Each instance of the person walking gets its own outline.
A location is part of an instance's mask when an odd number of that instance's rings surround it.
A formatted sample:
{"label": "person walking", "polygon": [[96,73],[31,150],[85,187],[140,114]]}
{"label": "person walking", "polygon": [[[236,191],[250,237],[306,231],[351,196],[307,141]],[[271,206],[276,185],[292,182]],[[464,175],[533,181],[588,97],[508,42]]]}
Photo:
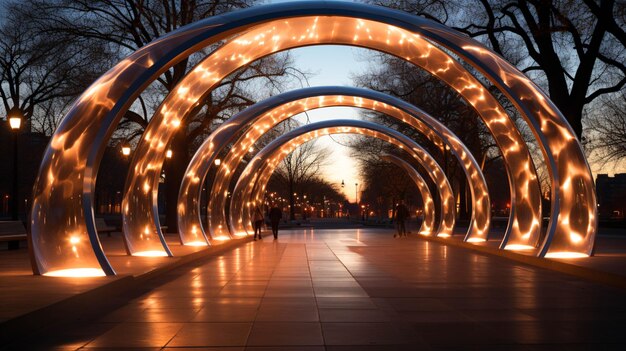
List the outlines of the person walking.
{"label": "person walking", "polygon": [[278,229],[279,223],[282,218],[282,211],[274,204],[273,203],[272,207],[269,212],[269,217],[274,238],[274,240],[276,240],[278,236]]}
{"label": "person walking", "polygon": [[395,212],[395,217],[397,232],[397,234],[394,234],[394,238],[399,237],[407,237],[406,224],[406,220],[408,219],[409,213],[408,209],[402,199],[396,207]]}
{"label": "person walking", "polygon": [[255,206],[254,215],[254,220],[253,224],[254,230],[254,239],[256,242],[257,238],[257,232],[258,234],[259,239],[262,239],[261,230],[261,229],[263,225],[263,215],[261,209],[257,206]]}

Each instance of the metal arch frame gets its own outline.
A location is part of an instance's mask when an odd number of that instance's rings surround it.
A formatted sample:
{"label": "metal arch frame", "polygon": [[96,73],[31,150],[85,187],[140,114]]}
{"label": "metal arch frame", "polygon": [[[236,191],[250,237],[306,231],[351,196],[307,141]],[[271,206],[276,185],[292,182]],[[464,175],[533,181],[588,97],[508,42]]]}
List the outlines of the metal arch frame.
{"label": "metal arch frame", "polygon": [[417,187],[422,198],[424,209],[424,218],[422,224],[417,232],[422,235],[430,235],[434,229],[435,219],[435,213],[434,200],[430,191],[425,181],[416,169],[409,163],[401,158],[391,154],[386,154],[379,157],[381,160],[392,163],[406,171]]}
{"label": "metal arch frame", "polygon": [[322,107],[339,106],[352,106],[381,112],[410,125],[424,135],[441,149],[445,145],[449,146],[452,154],[457,158],[466,176],[472,196],[472,214],[470,224],[464,240],[475,241],[483,241],[487,239],[491,211],[487,185],[479,165],[470,152],[457,136],[440,122],[420,109],[402,100],[379,92],[360,88],[331,86],[299,89],[274,96],[258,103],[235,115],[212,133],[198,149],[187,167],[179,194],[178,209],[179,234],[182,242],[188,242],[187,235],[198,237],[198,228],[203,228],[199,208],[202,186],[213,161],[225,145],[231,142],[235,134],[241,134],[238,140],[233,143],[234,147],[222,161],[217,172],[210,191],[212,195],[208,207],[207,216],[209,224],[207,229],[213,238],[225,239],[231,235],[226,222],[225,208],[228,188],[231,181],[232,171],[236,169],[250,147],[267,131],[282,121],[302,112]]}
{"label": "metal arch frame", "polygon": [[[418,233],[422,235],[432,235],[435,227],[435,211],[434,200],[426,183],[419,173],[411,164],[395,155],[386,154],[379,157],[383,160],[395,164],[407,172],[410,177],[415,183],[422,197],[424,205],[424,219]],[[252,204],[257,204],[262,200],[266,185],[275,169],[274,167],[265,166],[263,170],[260,171],[261,177],[255,184],[252,192],[251,199],[242,199]],[[245,228],[248,234],[254,230],[250,227],[252,215],[251,209],[248,206],[248,211],[243,211],[243,217],[244,227],[247,223],[249,228]],[[448,236],[444,234],[443,237]]]}
{"label": "metal arch frame", "polygon": [[429,173],[430,177],[436,185],[441,196],[442,221],[437,235],[452,235],[455,219],[455,202],[453,193],[447,178],[439,165],[428,152],[413,140],[390,128],[377,124],[360,120],[349,120],[335,119],[326,121],[308,124],[286,133],[275,139],[258,152],[250,161],[237,181],[230,200],[229,226],[230,232],[241,235],[247,231],[245,227],[249,220],[249,215],[246,210],[254,205],[255,188],[262,192],[265,188],[265,183],[283,158],[300,144],[322,135],[333,134],[363,134],[384,140],[405,150],[423,166]]}
{"label": "metal arch frame", "polygon": [[[297,16],[299,20],[294,25],[307,16],[320,19],[341,17],[384,24],[394,28],[402,28],[417,34],[407,40],[424,37],[444,46],[478,69],[510,99],[525,118],[539,142],[547,162],[552,182],[552,216],[540,254],[545,255],[548,251],[586,255],[592,254],[597,225],[596,200],[591,174],[580,145],[566,120],[547,96],[518,70],[488,49],[442,25],[404,13],[383,8],[353,3],[310,2],[307,3],[267,5],[209,18],[177,30],[142,48],[118,64],[100,78],[76,101],[53,135],[43,158],[35,185],[29,233],[32,244],[31,257],[34,274],[51,274],[66,270],[93,270],[103,274],[115,274],[100,245],[93,218],[93,193],[98,168],[105,146],[121,117],[142,90],[168,68],[203,47],[256,25],[280,18],[284,23]],[[165,119],[167,128],[177,128],[180,121],[176,117]],[[479,87],[477,99],[484,99],[485,88]],[[151,140],[156,134],[148,133],[157,127],[146,130],[146,138]],[[367,38],[366,26],[355,30],[363,30],[363,39]],[[248,63],[248,58],[240,57],[240,64]],[[155,125],[164,122],[162,118],[156,118]],[[517,188],[524,188],[530,184],[518,184]],[[570,216],[579,216],[576,221],[570,220]],[[153,147],[159,150],[162,146],[157,143]]]}
{"label": "metal arch frame", "polygon": [[[316,35],[293,36],[290,38],[274,41],[278,34],[297,31],[292,28],[295,25],[283,20],[266,23],[236,37],[204,60],[179,85],[180,89],[163,102],[161,110],[152,119],[148,129],[152,126],[154,130],[145,130],[150,142],[139,143],[137,154],[143,155],[135,169],[140,171],[129,174],[123,201],[125,209],[133,209],[123,212],[124,224],[123,230],[127,238],[135,233],[150,232],[150,227],[157,235],[162,236],[156,214],[158,207],[155,193],[159,174],[158,173],[164,159],[158,149],[169,143],[174,132],[163,127],[159,121],[167,121],[167,115],[176,110],[181,115],[173,117],[180,122],[194,106],[197,97],[210,91],[210,84],[220,81],[223,76],[241,66],[230,61],[240,61],[241,65],[273,52],[306,45],[321,44],[321,43],[344,44],[366,47],[395,55],[421,67],[435,75],[458,92],[471,105],[475,108],[492,133],[503,154],[509,180],[512,202],[516,208],[512,208],[506,233],[502,245],[504,247],[510,239],[513,242],[535,242],[539,240],[540,225],[541,199],[534,165],[525,144],[514,124],[510,121],[504,110],[477,79],[443,51],[435,47],[417,35],[367,20],[340,18],[340,20],[325,17],[298,18],[297,26],[307,33],[318,25],[325,28],[337,22],[347,27],[346,30],[334,30],[330,37],[324,37],[319,32]],[[369,35],[369,40],[365,44],[349,34],[354,29],[343,22],[348,22]],[[367,26],[378,26],[378,31],[387,31],[387,41],[373,40]],[[274,47],[262,52],[267,38],[272,37]],[[401,50],[395,48],[396,40],[407,46]],[[328,26],[322,25],[324,21],[332,23]],[[341,39],[336,32],[344,33]],[[217,74],[212,69],[219,66]],[[150,212],[150,201],[152,201],[152,212]],[[160,140],[152,140],[152,135]],[[190,94],[190,87],[193,87],[193,93]],[[155,223],[150,226],[151,219]],[[231,68],[224,68],[230,64]],[[153,245],[153,249],[160,249]]]}
{"label": "metal arch frame", "polygon": [[[294,151],[302,143],[309,141],[306,135],[303,139],[297,138],[290,140],[288,145],[284,145],[281,149],[276,151],[278,155],[270,156],[263,161],[256,172],[258,175],[255,182],[251,181],[248,185],[244,185],[243,194],[234,193],[232,195],[242,199],[241,203],[248,204],[240,214],[233,214],[230,219],[231,224],[240,219],[244,229],[248,234],[254,231],[251,225],[253,214],[251,206],[262,202],[263,194],[270,179],[276,168],[289,153]],[[447,201],[448,205],[451,200],[454,206],[446,206],[447,203],[442,200],[439,205],[442,214],[440,224],[434,236],[449,237],[453,234],[453,225],[456,221],[455,215],[456,203],[453,199]],[[386,141],[402,149],[405,147],[401,144],[396,144],[397,139],[391,138]],[[433,181],[439,191],[440,199],[442,199],[446,196],[441,188],[433,178]],[[333,134],[351,133],[341,131],[346,127],[339,127],[339,132]],[[427,159],[426,161],[432,164],[433,159]],[[274,160],[266,164],[264,162],[268,160]],[[447,181],[447,176],[444,172],[444,176]],[[236,234],[242,235],[243,231]],[[419,146],[420,150],[423,147]]]}

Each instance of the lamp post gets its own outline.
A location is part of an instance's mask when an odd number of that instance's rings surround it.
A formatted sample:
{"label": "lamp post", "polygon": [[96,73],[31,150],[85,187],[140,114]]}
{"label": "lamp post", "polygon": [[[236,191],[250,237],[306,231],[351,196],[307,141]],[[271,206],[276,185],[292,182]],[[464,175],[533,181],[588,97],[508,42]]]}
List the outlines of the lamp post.
{"label": "lamp post", "polygon": [[358,183],[355,183],[355,202],[358,206],[359,201],[358,203]]}
{"label": "lamp post", "polygon": [[[130,152],[131,154],[132,150],[130,147],[130,142],[129,144],[128,140],[125,140],[120,143],[120,147],[122,155],[122,163],[123,167],[127,167],[124,170],[124,174],[128,173],[130,169]],[[118,203],[118,197],[116,196],[114,200],[115,204],[116,207],[119,202],[120,206],[120,212],[122,208],[122,201],[120,197]],[[111,236],[111,233],[109,233],[109,236]],[[117,192],[121,194],[119,191]]]}
{"label": "lamp post", "polygon": [[8,111],[7,119],[9,122],[10,127],[13,132],[13,160],[14,174],[13,183],[12,206],[12,220],[18,220],[18,213],[19,215],[18,206],[18,150],[17,152],[18,144],[18,136],[19,130],[21,126],[22,120],[24,116],[22,112],[18,107],[15,106]]}
{"label": "lamp post", "polygon": [[129,141],[124,141],[121,146],[121,151],[123,156],[129,156],[131,152],[131,148],[129,143],[127,142]]}

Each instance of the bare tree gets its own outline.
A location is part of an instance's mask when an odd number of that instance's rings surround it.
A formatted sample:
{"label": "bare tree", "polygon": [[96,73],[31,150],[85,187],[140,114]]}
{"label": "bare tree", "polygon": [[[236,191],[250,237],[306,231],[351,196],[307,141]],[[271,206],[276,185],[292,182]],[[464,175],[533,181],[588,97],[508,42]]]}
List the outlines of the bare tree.
{"label": "bare tree", "polygon": [[374,3],[397,8],[430,18],[448,25],[474,38],[481,40],[517,66],[547,90],[551,98],[569,121],[577,136],[581,139],[583,128],[582,120],[585,107],[601,96],[621,91],[626,84],[626,2],[611,0],[587,0],[579,1],[557,0],[527,0],[505,1],[495,0],[451,1],[433,0],[429,1],[403,2],[381,0]]}
{"label": "bare tree", "polygon": [[[354,78],[357,85],[391,94],[411,103],[438,119],[455,133],[473,153],[474,157],[486,167],[500,156],[494,140],[474,109],[455,92],[436,78],[417,69],[412,65],[394,57],[384,54],[372,54],[369,59],[371,63],[370,70],[366,73]],[[440,162],[456,192],[460,195],[460,205],[459,216],[464,219],[468,217],[470,206],[467,193],[468,189],[466,179],[462,170],[450,153],[437,147],[421,133],[411,126],[396,119],[374,112],[364,112],[365,117],[378,123],[383,124],[395,129],[419,142]],[[366,164],[371,160],[360,160]],[[360,143],[357,148],[364,147]]]}
{"label": "bare tree", "polygon": [[311,181],[320,175],[322,168],[327,162],[330,154],[329,150],[318,145],[316,139],[303,144],[287,155],[276,170],[273,176],[275,182],[283,185],[283,189],[288,191],[287,198],[288,196],[290,207],[290,219],[295,220],[295,213],[296,193],[302,193],[303,186]]}
{"label": "bare tree", "polygon": [[[384,154],[396,154],[397,157],[406,158],[407,155],[399,152],[398,148],[382,140],[363,136],[359,136],[353,140],[351,144],[352,150],[352,155],[358,159],[360,173],[365,182],[361,186],[361,195],[360,202],[371,205],[373,210],[378,214],[380,220],[385,220],[389,209],[394,210],[394,204],[399,200],[405,200],[409,203],[416,203],[419,191],[411,179],[406,172],[395,165],[380,160],[379,155]],[[410,163],[415,163],[413,159],[406,159]],[[416,165],[417,169],[423,170],[420,165]]]}
{"label": "bare tree", "polygon": [[[337,185],[329,182],[323,178],[319,174],[295,186],[294,190],[298,195],[294,204],[290,204],[291,208],[297,209],[299,204],[303,219],[309,213],[311,207],[315,207],[319,210],[324,210],[325,216],[330,216],[347,202],[345,195],[340,192]],[[267,187],[268,199],[275,203],[283,203],[283,199],[289,199],[283,178],[275,176],[270,179]]]}
{"label": "bare tree", "polygon": [[68,36],[58,35],[45,35],[32,26],[27,15],[17,9],[18,5],[11,3],[3,3],[1,13],[13,15],[0,19],[0,94],[1,108],[5,115],[11,108],[19,108],[24,115],[27,127],[47,134],[56,128],[59,117],[67,106],[68,101],[88,86],[94,78],[98,65],[91,61],[106,51],[101,47],[84,46],[82,42],[70,43]]}
{"label": "bare tree", "polygon": [[[106,45],[117,53],[116,61],[165,34],[201,19],[249,6],[254,2],[247,0],[207,0],[201,1],[185,0],[181,1],[105,0],[95,2],[90,0],[30,0],[23,7],[24,11],[32,12],[32,20],[46,33],[59,33],[92,42]],[[166,163],[166,202],[167,222],[168,228],[176,228],[176,206],[177,194],[190,153],[206,136],[215,125],[263,97],[278,92],[293,76],[304,77],[300,72],[292,68],[292,59],[289,53],[283,53],[252,62],[223,80],[220,84],[186,119],[169,146],[175,156]],[[122,119],[117,137],[130,140],[138,139],[147,125],[152,114],[166,95],[179,83],[192,67],[210,51],[218,47],[220,43],[179,62],[161,75],[154,84],[144,92]]]}
{"label": "bare tree", "polygon": [[624,92],[616,99],[605,99],[605,109],[597,113],[592,114],[589,120],[589,128],[591,132],[589,138],[587,147],[593,151],[592,156],[594,160],[603,166],[611,164],[618,166],[626,157],[626,92]]}

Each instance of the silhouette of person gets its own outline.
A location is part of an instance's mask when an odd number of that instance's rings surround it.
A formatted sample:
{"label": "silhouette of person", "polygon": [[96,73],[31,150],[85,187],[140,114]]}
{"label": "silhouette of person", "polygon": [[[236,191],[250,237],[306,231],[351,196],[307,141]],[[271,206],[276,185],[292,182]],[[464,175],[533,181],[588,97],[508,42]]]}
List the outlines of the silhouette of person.
{"label": "silhouette of person", "polygon": [[282,218],[282,211],[274,204],[273,203],[272,207],[269,212],[269,217],[274,238],[276,240],[278,236],[278,229],[279,223]]}
{"label": "silhouette of person", "polygon": [[253,224],[254,230],[254,239],[256,242],[257,238],[257,232],[258,234],[259,239],[262,239],[261,230],[263,223],[263,215],[259,207],[255,205],[254,216],[254,220]]}
{"label": "silhouette of person", "polygon": [[396,207],[395,212],[395,217],[397,232],[397,234],[394,234],[394,238],[397,237],[407,237],[406,224],[406,220],[408,219],[409,213],[408,209],[401,199],[399,203]]}

